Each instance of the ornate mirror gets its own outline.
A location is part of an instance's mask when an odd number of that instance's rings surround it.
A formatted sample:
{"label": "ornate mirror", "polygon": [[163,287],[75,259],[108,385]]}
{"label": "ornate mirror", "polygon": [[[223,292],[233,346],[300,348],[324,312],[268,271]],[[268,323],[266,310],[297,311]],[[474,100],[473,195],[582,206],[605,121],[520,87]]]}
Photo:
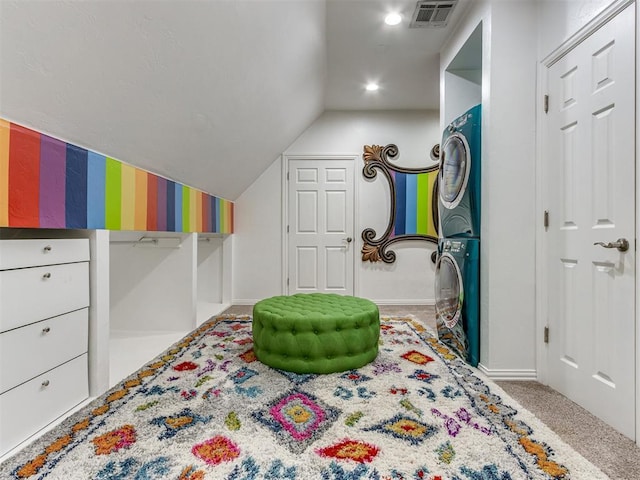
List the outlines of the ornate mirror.
{"label": "ornate mirror", "polygon": [[[438,232],[437,183],[439,164],[423,168],[405,168],[391,164],[389,160],[398,157],[398,147],[392,143],[383,147],[378,145],[365,145],[363,156],[364,163],[363,172],[364,177],[371,180],[376,179],[378,169],[389,183],[390,205],[390,217],[385,232],[377,239],[375,229],[367,228],[362,231],[363,246],[361,252],[363,261],[393,263],[396,258],[395,252],[387,249],[395,243],[406,240],[421,240],[438,244]],[[439,160],[439,144],[431,149],[431,160]]]}

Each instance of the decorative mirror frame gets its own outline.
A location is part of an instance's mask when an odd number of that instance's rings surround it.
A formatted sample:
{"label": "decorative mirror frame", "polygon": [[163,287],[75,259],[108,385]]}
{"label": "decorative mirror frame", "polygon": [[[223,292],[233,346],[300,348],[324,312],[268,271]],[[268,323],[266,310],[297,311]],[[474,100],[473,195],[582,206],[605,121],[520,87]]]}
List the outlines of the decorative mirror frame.
{"label": "decorative mirror frame", "polygon": [[[395,243],[406,240],[421,240],[437,244],[438,240],[437,236],[418,234],[405,234],[392,236],[395,223],[396,201],[396,187],[391,171],[412,174],[428,173],[439,170],[439,163],[425,168],[406,168],[391,164],[389,160],[397,157],[399,152],[396,144],[389,144],[383,147],[378,145],[365,145],[363,156],[364,163],[363,172],[364,177],[371,180],[376,178],[377,174],[376,170],[380,170],[389,183],[390,191],[390,218],[385,232],[377,240],[375,230],[371,228],[363,229],[361,236],[363,241],[362,254],[362,261],[394,263],[396,258],[395,252],[387,249]],[[436,176],[432,194],[432,215],[433,225],[437,232],[439,223],[437,202],[438,196],[438,177]],[[436,144],[431,150],[430,155],[432,160],[437,160],[439,156],[440,145]]]}

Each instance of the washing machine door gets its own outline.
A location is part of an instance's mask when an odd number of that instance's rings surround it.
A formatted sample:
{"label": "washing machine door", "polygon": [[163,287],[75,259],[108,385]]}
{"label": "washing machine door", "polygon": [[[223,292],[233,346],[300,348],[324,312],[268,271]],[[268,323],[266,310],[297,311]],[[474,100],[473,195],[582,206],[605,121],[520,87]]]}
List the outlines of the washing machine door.
{"label": "washing machine door", "polygon": [[471,166],[471,159],[469,146],[465,136],[457,132],[450,135],[444,142],[441,152],[440,176],[438,188],[441,202],[445,208],[452,209],[456,207],[462,199],[466,190]]}
{"label": "washing machine door", "polygon": [[444,252],[439,257],[436,265],[435,286],[435,304],[436,316],[449,328],[453,328],[461,319],[464,296],[464,290],[461,272],[455,259],[451,254]]}
{"label": "washing machine door", "polygon": [[436,327],[439,340],[464,360],[468,362],[469,354],[469,346],[462,315],[464,298],[464,287],[462,275],[455,258],[447,252],[443,252],[438,259],[435,277],[435,293]]}

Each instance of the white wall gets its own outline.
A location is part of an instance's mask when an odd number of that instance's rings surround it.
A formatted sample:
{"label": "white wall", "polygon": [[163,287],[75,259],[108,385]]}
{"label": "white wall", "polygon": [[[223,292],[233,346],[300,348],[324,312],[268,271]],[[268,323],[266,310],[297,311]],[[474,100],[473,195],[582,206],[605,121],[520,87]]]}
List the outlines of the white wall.
{"label": "white wall", "polygon": [[[233,303],[252,303],[262,298],[282,294],[282,160],[278,159],[235,202],[236,217],[233,258]],[[353,154],[361,158],[364,145],[395,143],[399,149],[398,165],[413,167],[425,166],[433,164],[429,157],[430,148],[441,140],[437,111],[364,112],[327,111],[283,153],[289,155],[322,155]],[[354,247],[356,251],[356,295],[371,299],[380,303],[417,304],[433,302],[433,289],[434,267],[429,257],[435,246],[426,242],[402,242],[391,247],[397,254],[396,262],[392,264],[361,262],[359,253],[362,246],[360,234],[364,228],[371,227],[379,234],[383,232],[387,224],[389,212],[389,196],[386,181],[379,175],[375,181],[366,181],[362,175],[363,162],[359,160],[355,167],[358,193]]]}
{"label": "white wall", "polygon": [[232,304],[251,304],[260,299],[282,294],[282,262],[281,253],[282,231],[281,208],[281,160],[276,160],[234,203],[234,215],[233,254],[232,259],[233,273]]}
{"label": "white wall", "polygon": [[[481,303],[481,364],[490,374],[525,378],[535,375],[535,184],[535,133],[536,53],[536,4],[530,1],[508,2],[493,0],[479,0],[471,6],[464,20],[441,52],[441,83],[447,66],[479,23],[483,22],[482,77],[482,152]],[[441,103],[441,120],[444,124],[445,105]],[[441,91],[442,103],[446,98]]]}
{"label": "white wall", "polygon": [[153,236],[162,236],[155,233],[133,232],[119,232],[115,231],[111,233],[110,254],[110,326],[111,330],[142,332],[191,331],[196,325],[196,315],[197,273],[194,266],[197,244],[197,234],[161,234],[165,237],[177,236],[182,242],[179,248],[172,248],[133,246],[129,243],[116,243],[139,239],[142,235]]}
{"label": "white wall", "polygon": [[475,83],[453,73],[448,72],[444,72],[446,88],[444,93],[446,97],[445,103],[446,111],[444,114],[444,124],[447,125],[459,116],[482,101],[482,94],[481,85]]}
{"label": "white wall", "polygon": [[542,59],[547,56],[561,44],[589,22],[593,18],[614,1],[610,0],[538,0],[539,15],[538,58]]}

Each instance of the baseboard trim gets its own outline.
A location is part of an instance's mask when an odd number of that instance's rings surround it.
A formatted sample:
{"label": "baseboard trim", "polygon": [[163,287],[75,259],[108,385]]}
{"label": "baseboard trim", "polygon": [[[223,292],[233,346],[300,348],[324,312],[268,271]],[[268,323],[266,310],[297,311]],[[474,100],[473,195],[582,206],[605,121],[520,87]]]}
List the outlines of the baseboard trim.
{"label": "baseboard trim", "polygon": [[231,303],[231,305],[253,305],[263,299],[233,299]]}
{"label": "baseboard trim", "polygon": [[[408,299],[369,299],[374,303],[378,305],[420,305],[431,306],[435,305],[435,299],[420,299],[416,300]],[[233,305],[253,305],[263,299],[233,299],[231,303]]]}
{"label": "baseboard trim", "polygon": [[435,300],[431,299],[373,299],[369,299],[373,302],[378,305],[421,305],[430,306],[435,305]]}
{"label": "baseboard trim", "polygon": [[481,363],[479,363],[477,368],[483,373],[493,380],[504,380],[527,381],[537,380],[537,371],[534,369],[489,369]]}

